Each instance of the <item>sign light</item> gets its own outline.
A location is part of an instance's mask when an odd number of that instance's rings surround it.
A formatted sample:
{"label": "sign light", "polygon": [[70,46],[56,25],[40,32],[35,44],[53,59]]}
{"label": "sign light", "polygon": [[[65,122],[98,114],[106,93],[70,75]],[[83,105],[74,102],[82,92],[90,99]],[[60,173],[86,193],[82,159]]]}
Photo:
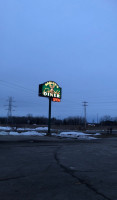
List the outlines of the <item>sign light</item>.
{"label": "sign light", "polygon": [[[61,99],[61,89],[58,84],[53,81],[49,81],[47,82],[46,82],[42,84],[39,85],[39,96],[45,97],[49,97],[53,98],[52,100],[52,102],[54,98],[54,101],[58,101],[55,99]],[[60,102],[59,100],[58,102]]]}
{"label": "sign light", "polygon": [[61,100],[57,98],[52,98],[52,101],[55,102],[60,102]]}

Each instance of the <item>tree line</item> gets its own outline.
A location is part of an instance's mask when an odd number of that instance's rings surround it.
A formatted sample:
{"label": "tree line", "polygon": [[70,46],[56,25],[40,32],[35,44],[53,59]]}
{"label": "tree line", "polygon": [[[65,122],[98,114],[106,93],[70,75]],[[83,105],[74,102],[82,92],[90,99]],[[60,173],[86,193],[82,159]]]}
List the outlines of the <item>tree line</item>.
{"label": "tree line", "polygon": [[[21,125],[19,124],[24,124],[35,125],[33,124],[40,125],[48,125],[48,118],[44,117],[35,117],[31,115],[27,115],[29,116],[21,116],[23,117],[15,116],[10,118],[4,117],[0,117],[0,123],[1,125],[10,124],[19,125],[17,124]],[[54,125],[83,125],[84,123],[84,118],[80,117],[70,117],[62,119],[58,119],[53,117],[51,120],[51,124]]]}
{"label": "tree line", "polygon": [[[4,117],[0,117],[0,123],[1,125],[10,124],[17,125],[24,124],[35,125],[33,124],[38,125],[48,125],[48,118],[44,117],[35,117],[29,114],[30,115],[24,116],[14,116],[10,118]],[[54,117],[51,120],[51,124],[54,125],[75,125],[84,126],[85,122],[85,119],[82,117],[76,116],[78,117],[69,117],[62,119],[58,119]],[[98,126],[102,125],[103,126],[116,126],[117,124],[117,118],[112,118],[109,116],[105,116],[101,118],[99,123],[92,123]],[[88,122],[87,123],[88,125]]]}

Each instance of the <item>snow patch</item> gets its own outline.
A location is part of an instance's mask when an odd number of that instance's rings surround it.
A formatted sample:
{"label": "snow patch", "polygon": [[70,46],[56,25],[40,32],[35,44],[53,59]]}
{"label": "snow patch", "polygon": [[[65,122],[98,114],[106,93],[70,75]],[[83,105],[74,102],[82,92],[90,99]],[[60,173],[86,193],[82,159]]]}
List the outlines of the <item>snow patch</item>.
{"label": "snow patch", "polygon": [[48,127],[39,127],[34,129],[38,131],[39,130],[43,131],[42,130],[46,131],[44,130],[48,130]]}
{"label": "snow patch", "polygon": [[92,139],[96,139],[96,138],[89,136],[92,134],[86,134],[82,132],[62,132],[58,135],[61,137],[69,137],[74,138],[85,139],[89,139],[87,140]]}
{"label": "snow patch", "polygon": [[23,130],[28,131],[44,131],[48,130],[48,127],[38,127],[36,128],[17,128],[18,131],[25,131]]}
{"label": "snow patch", "polygon": [[97,133],[95,134],[96,136],[101,135],[100,133]]}
{"label": "snow patch", "polygon": [[0,135],[9,135],[9,132],[6,132],[2,131],[1,133],[0,131]]}
{"label": "snow patch", "polygon": [[19,133],[17,132],[10,132],[9,135],[14,135],[14,136],[16,135],[21,136],[19,135],[26,136],[45,136],[47,134],[45,133],[39,133],[35,131],[30,131],[32,132],[28,131],[26,132]]}
{"label": "snow patch", "polygon": [[[45,127],[39,127],[34,130],[29,129],[27,132],[26,129],[20,128],[22,129],[19,129],[23,131],[20,133],[16,131],[11,131],[11,128],[10,131],[8,131],[10,127],[4,127],[6,128],[5,132],[4,130],[0,132],[0,135],[4,135],[19,136],[44,136],[47,134],[45,133],[38,133],[39,130],[46,130],[49,128]],[[78,132],[72,131],[70,132],[62,132],[58,134],[56,133],[52,133],[52,135],[57,137],[57,136],[65,138],[69,138],[82,139],[90,140],[91,139],[98,139],[94,137],[91,136],[97,136],[101,134],[99,133],[93,134],[89,134],[81,132]]]}
{"label": "snow patch", "polygon": [[11,127],[0,127],[0,130],[6,130],[4,131],[11,130]]}

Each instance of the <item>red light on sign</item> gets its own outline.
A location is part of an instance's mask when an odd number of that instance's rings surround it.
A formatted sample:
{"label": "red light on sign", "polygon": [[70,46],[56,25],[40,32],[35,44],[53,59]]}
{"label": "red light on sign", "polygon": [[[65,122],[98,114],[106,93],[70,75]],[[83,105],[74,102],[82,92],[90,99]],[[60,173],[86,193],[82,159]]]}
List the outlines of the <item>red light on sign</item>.
{"label": "red light on sign", "polygon": [[52,101],[56,102],[60,102],[60,99],[56,98],[52,98]]}

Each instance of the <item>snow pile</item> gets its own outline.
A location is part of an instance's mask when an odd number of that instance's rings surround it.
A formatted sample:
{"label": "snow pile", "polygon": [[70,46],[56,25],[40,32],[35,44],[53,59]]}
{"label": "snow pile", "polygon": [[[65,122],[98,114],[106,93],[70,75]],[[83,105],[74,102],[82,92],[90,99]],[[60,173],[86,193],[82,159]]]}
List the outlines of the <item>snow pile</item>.
{"label": "snow pile", "polygon": [[95,134],[96,136],[101,135],[100,133],[97,133]]}
{"label": "snow pile", "polygon": [[8,131],[11,130],[11,127],[0,127],[0,130]]}
{"label": "snow pile", "polygon": [[[17,131],[22,131],[27,130],[27,128],[17,128]],[[29,129],[28,128],[28,130],[29,130]]]}
{"label": "snow pile", "polygon": [[29,131],[20,133],[16,132],[10,132],[9,135],[17,136],[21,136],[19,135],[24,136],[45,136],[47,134],[45,133],[39,133],[35,131]]}
{"label": "snow pile", "polygon": [[58,135],[61,137],[69,137],[73,138],[86,139],[96,139],[96,138],[89,136],[92,134],[86,134],[82,132],[62,132]]}
{"label": "snow pile", "polygon": [[18,131],[44,131],[48,130],[48,127],[39,127],[35,128],[17,128]]}
{"label": "snow pile", "polygon": [[16,131],[47,131],[48,129],[48,127],[44,127],[30,128],[25,128],[27,127],[22,128],[18,128],[16,129],[16,127],[6,127],[0,126],[0,130],[5,131],[9,131],[14,129],[18,130]]}
{"label": "snow pile", "polygon": [[[48,133],[46,133],[48,129],[48,127],[40,127],[32,129],[30,128],[18,128],[17,131],[15,131],[9,127],[1,127],[0,135],[4,135],[19,136],[44,136]],[[98,136],[102,134],[98,133],[94,134],[89,133],[91,134],[81,132],[69,131],[71,132],[67,131],[65,132],[60,132],[59,134],[55,133],[52,133],[52,136],[66,138],[84,139],[88,140],[93,139],[98,139],[94,136]],[[43,132],[39,133],[38,131],[45,131],[45,133]]]}
{"label": "snow pile", "polygon": [[9,135],[9,132],[2,131],[1,133],[0,131],[0,135]]}
{"label": "snow pile", "polygon": [[34,129],[37,131],[41,131],[39,130],[43,131],[47,131],[48,129],[48,127],[39,127]]}
{"label": "snow pile", "polygon": [[45,133],[39,133],[35,131],[32,131],[28,132],[30,131],[20,133],[12,131],[8,132],[6,132],[2,131],[1,133],[0,131],[0,135],[4,135],[5,137],[5,135],[18,136],[44,136],[47,134]]}

